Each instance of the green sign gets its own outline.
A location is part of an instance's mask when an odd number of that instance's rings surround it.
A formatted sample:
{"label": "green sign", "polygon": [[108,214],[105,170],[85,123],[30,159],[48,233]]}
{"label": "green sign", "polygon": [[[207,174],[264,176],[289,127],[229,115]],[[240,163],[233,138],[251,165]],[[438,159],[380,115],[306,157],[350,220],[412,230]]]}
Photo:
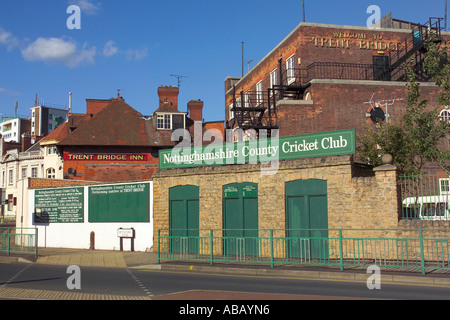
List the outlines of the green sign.
{"label": "green sign", "polygon": [[88,221],[92,223],[97,223],[118,222],[122,223],[129,222],[149,222],[150,202],[150,188],[149,183],[132,183],[128,184],[106,185],[89,187],[89,205],[89,214]]}
{"label": "green sign", "polygon": [[164,169],[181,168],[203,166],[254,163],[261,163],[282,160],[306,158],[353,154],[356,152],[356,141],[354,129],[283,137],[222,144],[211,144],[207,146],[174,148],[170,150],[161,150],[159,153],[159,168]]}
{"label": "green sign", "polygon": [[77,188],[67,188],[55,189],[35,190],[35,213],[39,218],[38,223],[80,223],[84,222],[84,207],[83,203],[84,199],[84,189],[81,187]]}

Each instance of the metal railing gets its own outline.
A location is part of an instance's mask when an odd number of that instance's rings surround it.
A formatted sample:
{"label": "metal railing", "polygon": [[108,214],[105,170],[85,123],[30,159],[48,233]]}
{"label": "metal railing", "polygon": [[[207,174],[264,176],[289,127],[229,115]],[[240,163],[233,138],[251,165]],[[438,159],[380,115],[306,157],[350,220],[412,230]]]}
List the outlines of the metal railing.
{"label": "metal railing", "polygon": [[5,253],[9,256],[13,254],[33,254],[36,259],[38,252],[38,230],[35,228],[16,228],[6,227],[4,228],[0,227],[0,253]]}
{"label": "metal railing", "polygon": [[[162,229],[158,232],[158,263],[164,260],[206,262],[211,264],[218,263],[238,263],[267,264],[272,268],[276,265],[314,265],[338,267],[342,271],[346,267],[367,267],[373,265],[381,267],[400,269],[411,269],[423,274],[431,270],[450,270],[450,229],[351,229],[301,230],[269,229],[253,230],[258,232],[258,237],[226,237],[227,230],[219,229],[206,229],[196,230],[199,236],[191,236],[181,237],[172,235],[174,230]],[[301,237],[292,237],[286,236],[294,231],[299,231],[310,236]],[[322,233],[329,236],[311,236]]]}
{"label": "metal railing", "polygon": [[402,175],[399,180],[401,193],[402,209],[401,218],[409,220],[450,220],[450,176],[446,173],[428,173],[430,172],[413,175]]}

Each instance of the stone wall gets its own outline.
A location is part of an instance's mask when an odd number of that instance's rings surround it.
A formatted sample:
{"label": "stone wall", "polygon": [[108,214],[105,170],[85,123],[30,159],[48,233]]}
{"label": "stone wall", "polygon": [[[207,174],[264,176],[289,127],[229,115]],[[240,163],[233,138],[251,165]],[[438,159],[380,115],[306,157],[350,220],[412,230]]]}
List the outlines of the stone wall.
{"label": "stone wall", "polygon": [[394,228],[398,227],[399,215],[396,176],[396,168],[388,165],[375,170],[358,167],[353,161],[351,156],[337,156],[331,157],[280,161],[278,170],[271,175],[262,174],[261,168],[268,165],[252,164],[204,167],[184,169],[161,170],[154,174],[154,234],[158,235],[158,229],[169,228],[169,189],[176,186],[185,185],[192,185],[199,186],[200,198],[199,205],[200,229],[222,229],[222,186],[232,183],[252,182],[258,184],[258,205],[259,219],[258,223],[260,229],[285,229],[286,225],[285,212],[285,183],[296,180],[319,179],[327,181],[328,195],[328,220],[330,229],[342,229]]}

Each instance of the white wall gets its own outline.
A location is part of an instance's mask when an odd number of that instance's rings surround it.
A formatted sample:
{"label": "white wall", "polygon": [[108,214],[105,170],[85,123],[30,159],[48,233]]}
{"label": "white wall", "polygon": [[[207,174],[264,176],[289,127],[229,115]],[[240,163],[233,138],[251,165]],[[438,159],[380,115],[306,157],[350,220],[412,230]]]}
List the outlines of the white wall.
{"label": "white wall", "polygon": [[[135,228],[134,251],[145,251],[149,249],[153,246],[153,182],[150,180],[149,185],[150,201],[149,206],[150,210],[149,215],[150,221],[145,223],[90,223],[88,220],[88,212],[89,208],[88,201],[88,186],[84,186],[84,223],[51,223],[47,225],[33,225],[33,217],[35,198],[35,190],[28,190],[27,194],[24,198],[26,209],[23,214],[23,225],[17,223],[17,227],[30,228],[38,227],[38,246],[48,248],[90,249],[90,236],[91,232],[95,232],[95,250],[120,250],[120,238],[116,235],[119,228]],[[131,239],[123,239],[123,251],[130,251],[131,247]],[[18,216],[18,221],[20,221],[20,216]]]}

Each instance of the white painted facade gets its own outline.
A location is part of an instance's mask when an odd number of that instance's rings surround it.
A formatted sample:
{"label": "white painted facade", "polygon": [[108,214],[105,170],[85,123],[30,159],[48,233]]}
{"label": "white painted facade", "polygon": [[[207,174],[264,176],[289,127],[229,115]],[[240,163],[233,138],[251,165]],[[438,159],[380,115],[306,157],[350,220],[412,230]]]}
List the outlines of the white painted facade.
{"label": "white painted facade", "polygon": [[[18,207],[16,225],[17,228],[37,228],[38,232],[38,246],[42,248],[60,248],[83,249],[90,249],[91,243],[91,232],[95,232],[95,250],[120,250],[120,239],[117,234],[120,228],[126,229],[131,228],[135,229],[134,250],[142,252],[149,251],[153,246],[153,181],[144,182],[149,184],[149,222],[139,223],[89,223],[88,188],[93,186],[83,186],[84,190],[84,222],[80,223],[50,223],[46,225],[36,225],[34,222],[34,212],[35,194],[36,190],[27,190],[24,195],[23,200],[23,211],[20,203]],[[123,239],[123,251],[131,251],[131,239]],[[22,184],[28,180],[20,180],[17,188],[22,188]],[[104,184],[100,186],[108,186]]]}

